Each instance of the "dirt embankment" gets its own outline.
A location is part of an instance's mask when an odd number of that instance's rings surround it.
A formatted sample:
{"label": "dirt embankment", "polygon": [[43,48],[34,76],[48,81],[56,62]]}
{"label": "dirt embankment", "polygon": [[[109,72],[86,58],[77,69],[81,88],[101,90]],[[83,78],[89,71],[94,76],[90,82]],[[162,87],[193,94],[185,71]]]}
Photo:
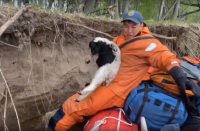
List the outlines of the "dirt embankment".
{"label": "dirt embankment", "polygon": [[[96,69],[95,58],[88,64],[85,63],[85,59],[90,53],[88,43],[95,37],[100,36],[112,39],[110,36],[116,36],[120,34],[121,28],[121,24],[117,22],[104,20],[87,18],[81,15],[64,14],[54,13],[47,11],[33,9],[19,17],[3,34],[1,37],[0,48],[0,67],[3,73],[3,77],[0,75],[0,111],[1,115],[0,124],[0,130],[4,130],[4,114],[6,114],[6,125],[10,131],[17,131],[18,129],[17,119],[8,93],[7,93],[5,81],[6,80],[16,107],[19,118],[22,131],[44,130],[46,121],[47,119],[43,116],[48,116],[48,113],[60,107],[66,99],[77,91],[90,81]],[[199,41],[200,43],[199,28],[197,27],[186,27],[170,25],[153,25],[149,27],[151,31],[162,36],[155,35],[162,43],[166,45],[174,52],[178,55],[188,55],[194,57],[199,57],[198,50],[200,48]],[[2,25],[17,12],[17,9],[9,7],[1,7],[0,12],[0,25]],[[108,36],[99,32],[103,32],[109,34]],[[172,37],[177,37],[177,39],[170,39]],[[163,36],[171,37],[165,39]]]}

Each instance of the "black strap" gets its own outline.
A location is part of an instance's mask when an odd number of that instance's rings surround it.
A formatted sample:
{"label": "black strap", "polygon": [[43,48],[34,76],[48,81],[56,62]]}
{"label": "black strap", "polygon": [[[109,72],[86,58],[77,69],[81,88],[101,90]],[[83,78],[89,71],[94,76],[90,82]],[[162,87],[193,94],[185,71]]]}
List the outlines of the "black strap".
{"label": "black strap", "polygon": [[148,88],[146,89],[145,87],[144,89],[140,89],[136,92],[139,93],[148,91],[146,92],[149,92],[153,91],[154,92],[159,93],[160,92],[165,94],[167,93],[163,91],[159,91],[155,89]]}
{"label": "black strap", "polygon": [[136,41],[140,40],[153,39],[157,39],[155,37],[147,36],[149,37],[144,37],[136,38],[124,43],[125,44],[120,45],[119,48],[121,49],[127,45]]}
{"label": "black strap", "polygon": [[[199,116],[200,115],[197,108],[196,103],[197,101],[194,99],[189,99],[191,98],[187,96],[185,92],[186,86],[185,88],[183,84],[183,87],[179,87],[180,93],[181,93],[181,97],[185,104],[187,110],[190,115]],[[191,96],[195,98],[198,96]]]}
{"label": "black strap", "polygon": [[149,87],[148,83],[144,82],[145,87],[146,91],[145,89],[144,91],[144,95],[141,107],[140,108],[138,113],[137,114],[135,121],[135,123],[137,123],[140,117],[145,105],[145,103],[150,101],[148,98],[148,94],[149,90],[148,92],[147,89],[149,89]]}
{"label": "black strap", "polygon": [[[200,115],[197,109],[197,105],[194,104],[198,101],[196,100],[191,101],[187,95],[185,91],[186,88],[183,84],[182,86],[184,87],[180,87],[177,85],[179,88],[181,96],[180,94],[180,96],[181,100],[185,103],[185,107],[186,107],[188,113],[192,115]],[[175,84],[171,82],[165,79],[164,79],[160,82],[168,84]],[[154,75],[169,75],[167,74],[162,73],[159,73],[151,75],[151,77]],[[196,84],[199,86],[200,88],[200,82]]]}
{"label": "black strap", "polygon": [[[144,108],[146,102],[150,102],[150,100],[148,98],[148,92],[152,92],[151,91],[158,93],[159,92],[170,96],[177,99],[178,100],[176,106],[174,110],[172,110],[172,115],[169,120],[168,123],[169,124],[172,122],[176,115],[177,113],[178,115],[178,110],[181,103],[181,99],[175,96],[170,93],[163,91],[158,90],[149,88],[149,84],[148,86],[149,83],[145,82],[144,81],[145,87],[146,88],[138,90],[137,93],[145,92],[144,93],[143,101],[138,113],[137,114],[136,118],[134,122],[137,123],[139,119]],[[128,107],[131,109],[129,109],[129,113],[130,115],[132,110],[131,107]]]}
{"label": "black strap", "polygon": [[174,110],[172,110],[173,113],[171,117],[168,122],[168,124],[171,124],[176,115],[177,113],[178,115],[178,110],[181,102],[182,101],[178,100],[177,104]]}
{"label": "black strap", "polygon": [[158,90],[149,88],[145,89],[147,88],[143,89],[141,89],[137,91],[137,93],[146,92],[152,92],[152,91],[156,93],[162,93],[167,95],[171,97],[176,99],[181,100],[180,98],[172,94],[167,91]]}
{"label": "black strap", "polygon": [[[185,91],[186,89],[185,85],[181,85],[181,87],[177,85],[179,88],[180,92],[180,96],[181,100],[185,103],[185,107],[186,107],[188,113],[190,113],[192,115],[199,115],[199,111],[198,113],[197,108],[195,104],[193,104],[197,102],[195,101],[191,101],[188,97]],[[162,83],[170,84],[174,84],[169,81],[165,79],[164,80],[163,78]],[[158,73],[156,74],[151,75],[151,77],[154,75],[169,75],[167,74]],[[198,83],[197,84],[198,86]]]}
{"label": "black strap", "polygon": [[131,114],[132,108],[129,106],[127,111],[126,112],[124,116],[124,118],[126,121],[127,122],[130,124],[132,123],[129,118],[130,114]]}
{"label": "black strap", "polygon": [[160,82],[162,83],[169,84],[176,85],[176,84],[166,79],[164,79]]}
{"label": "black strap", "polygon": [[157,75],[170,75],[166,73],[154,73],[156,74],[152,74],[150,77]]}

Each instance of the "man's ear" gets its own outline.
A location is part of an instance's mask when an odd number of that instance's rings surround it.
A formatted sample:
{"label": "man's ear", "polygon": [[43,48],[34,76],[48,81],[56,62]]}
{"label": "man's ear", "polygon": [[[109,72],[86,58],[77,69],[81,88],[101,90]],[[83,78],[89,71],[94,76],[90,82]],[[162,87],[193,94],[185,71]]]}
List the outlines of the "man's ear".
{"label": "man's ear", "polygon": [[142,23],[139,25],[143,28],[144,27],[144,23]]}
{"label": "man's ear", "polygon": [[143,22],[143,27],[147,27],[147,24]]}

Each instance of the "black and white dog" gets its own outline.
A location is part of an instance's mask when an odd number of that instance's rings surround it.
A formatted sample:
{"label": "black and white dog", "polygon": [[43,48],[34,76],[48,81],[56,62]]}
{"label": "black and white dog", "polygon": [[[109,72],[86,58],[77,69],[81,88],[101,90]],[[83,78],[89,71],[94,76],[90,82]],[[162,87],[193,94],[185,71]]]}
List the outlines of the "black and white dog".
{"label": "black and white dog", "polygon": [[90,84],[81,91],[79,93],[81,96],[74,101],[78,102],[85,100],[83,99],[85,98],[95,90],[98,86],[104,82],[106,82],[106,86],[108,86],[116,76],[120,67],[121,61],[121,52],[117,45],[113,42],[108,40],[109,39],[98,37],[97,36],[94,40],[89,43],[89,46],[91,50],[92,55],[94,55],[98,54],[99,56],[96,62],[99,68],[95,74],[95,75]]}

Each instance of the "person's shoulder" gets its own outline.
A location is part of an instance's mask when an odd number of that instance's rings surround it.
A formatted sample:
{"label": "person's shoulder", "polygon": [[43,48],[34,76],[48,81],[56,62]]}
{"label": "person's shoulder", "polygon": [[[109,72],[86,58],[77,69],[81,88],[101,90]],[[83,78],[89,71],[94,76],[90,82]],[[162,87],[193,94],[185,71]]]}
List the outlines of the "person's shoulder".
{"label": "person's shoulder", "polygon": [[120,37],[121,36],[118,36],[113,38],[113,42],[116,43],[117,41]]}
{"label": "person's shoulder", "polygon": [[113,38],[113,42],[116,42],[119,37],[118,35],[117,37],[115,37]]}
{"label": "person's shoulder", "polygon": [[124,36],[122,35],[120,35],[116,37],[113,39],[113,42],[117,44],[118,46],[125,42],[126,41]]}

